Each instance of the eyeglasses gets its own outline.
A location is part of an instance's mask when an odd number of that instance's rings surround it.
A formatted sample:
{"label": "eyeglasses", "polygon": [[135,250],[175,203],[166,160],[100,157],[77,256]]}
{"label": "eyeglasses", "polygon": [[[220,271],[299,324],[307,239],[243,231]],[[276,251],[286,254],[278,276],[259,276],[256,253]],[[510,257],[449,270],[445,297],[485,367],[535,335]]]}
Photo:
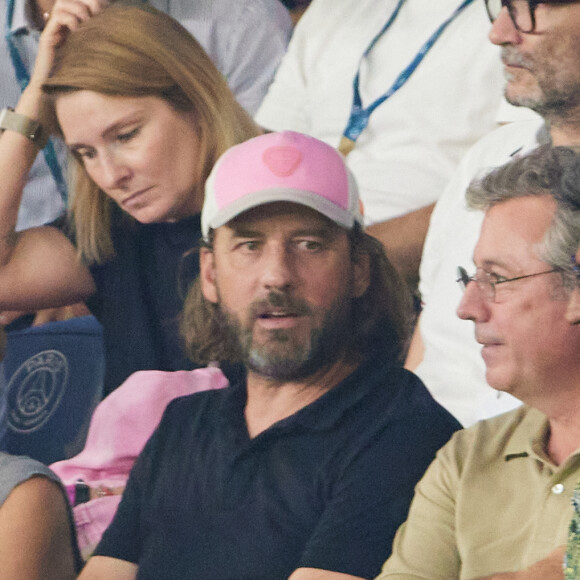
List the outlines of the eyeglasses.
{"label": "eyeglasses", "polygon": [[571,4],[579,0],[549,0],[545,1],[537,0],[485,0],[486,8],[491,22],[493,23],[498,17],[503,7],[505,6],[512,21],[515,28],[522,33],[530,33],[534,31],[536,23],[535,20],[535,11],[538,4]]}
{"label": "eyeglasses", "polygon": [[545,271],[529,274],[507,279],[497,275],[497,274],[478,269],[475,275],[470,276],[463,267],[457,267],[458,277],[457,281],[464,292],[469,282],[475,282],[478,288],[487,302],[495,302],[496,294],[496,286],[510,282],[516,281],[541,275],[553,273],[559,271],[558,268]]}

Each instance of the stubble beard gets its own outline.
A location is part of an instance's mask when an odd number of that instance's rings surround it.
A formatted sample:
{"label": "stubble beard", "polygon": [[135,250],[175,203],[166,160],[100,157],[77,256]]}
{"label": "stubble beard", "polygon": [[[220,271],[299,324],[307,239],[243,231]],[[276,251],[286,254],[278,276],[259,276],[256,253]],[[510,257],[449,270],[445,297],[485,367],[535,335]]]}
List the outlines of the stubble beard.
{"label": "stubble beard", "polygon": [[[534,111],[544,118],[550,124],[560,124],[568,122],[573,122],[577,123],[580,116],[580,76],[576,65],[572,66],[572,59],[569,54],[563,55],[559,59],[552,46],[546,46],[538,59],[534,59],[521,55],[517,50],[510,46],[504,46],[502,50],[502,58],[506,61],[523,66],[535,80],[536,86],[520,93],[515,89],[515,94],[510,93],[510,80],[508,76],[505,92],[506,99],[511,105],[526,107]],[[580,58],[580,42],[575,53]]]}
{"label": "stubble beard", "polygon": [[[351,306],[349,297],[341,296],[326,310],[320,327],[312,328],[306,340],[300,340],[292,329],[277,329],[268,332],[268,338],[258,344],[254,339],[254,316],[249,316],[250,324],[242,324],[237,316],[230,312],[220,304],[220,310],[225,328],[230,336],[238,345],[242,361],[247,369],[259,375],[278,381],[292,381],[304,379],[331,365],[344,356],[351,332],[349,328]],[[314,314],[309,305],[300,300],[292,299],[279,292],[271,292],[266,300],[252,305],[250,312],[267,303],[272,306],[286,306],[312,318]]]}

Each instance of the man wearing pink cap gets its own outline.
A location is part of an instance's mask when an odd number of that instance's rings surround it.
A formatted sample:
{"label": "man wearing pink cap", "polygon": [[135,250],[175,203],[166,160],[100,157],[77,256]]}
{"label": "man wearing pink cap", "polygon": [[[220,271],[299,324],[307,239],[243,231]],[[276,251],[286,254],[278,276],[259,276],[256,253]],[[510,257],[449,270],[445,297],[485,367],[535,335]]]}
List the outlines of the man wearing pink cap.
{"label": "man wearing pink cap", "polygon": [[414,486],[437,451],[460,425],[430,397],[419,379],[399,366],[408,324],[405,291],[378,242],[363,232],[357,186],[339,154],[327,144],[295,132],[264,135],[230,149],[217,163],[207,183],[202,222],[204,245],[200,252],[200,274],[187,299],[183,321],[184,335],[190,352],[197,360],[233,363],[245,371],[227,388],[180,398],[170,404],[158,428],[137,461],[116,516],[82,574],[81,579],[287,579],[296,580],[373,578],[388,554],[397,525],[405,518]]}

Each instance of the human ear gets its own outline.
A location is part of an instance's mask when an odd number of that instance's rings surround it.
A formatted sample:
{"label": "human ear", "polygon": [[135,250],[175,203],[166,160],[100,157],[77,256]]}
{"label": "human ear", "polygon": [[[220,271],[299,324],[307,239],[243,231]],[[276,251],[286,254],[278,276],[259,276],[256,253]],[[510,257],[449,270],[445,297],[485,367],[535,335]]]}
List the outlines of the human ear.
{"label": "human ear", "polygon": [[218,303],[218,292],[216,282],[215,261],[213,251],[209,248],[201,248],[200,253],[200,279],[202,294],[207,300],[213,303]]}
{"label": "human ear", "polygon": [[352,298],[360,298],[367,290],[370,284],[370,256],[366,253],[360,253],[353,262],[353,285]]}

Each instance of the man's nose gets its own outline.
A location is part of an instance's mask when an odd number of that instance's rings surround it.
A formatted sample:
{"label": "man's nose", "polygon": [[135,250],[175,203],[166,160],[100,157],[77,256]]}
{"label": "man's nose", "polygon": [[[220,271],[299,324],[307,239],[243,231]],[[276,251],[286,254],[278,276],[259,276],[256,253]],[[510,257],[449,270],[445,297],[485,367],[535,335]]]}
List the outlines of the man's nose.
{"label": "man's nose", "polygon": [[478,285],[475,281],[470,281],[466,287],[463,296],[457,309],[457,316],[464,320],[471,320],[475,322],[481,322],[486,321],[489,317],[489,304]]}
{"label": "man's nose", "polygon": [[267,248],[266,249],[263,256],[262,265],[262,281],[264,286],[268,289],[288,289],[293,283],[293,257],[289,249],[282,245],[277,244]]}
{"label": "man's nose", "polygon": [[522,40],[519,32],[516,28],[508,11],[507,7],[503,6],[496,20],[493,23],[488,35],[489,40],[494,44],[499,46],[507,44],[517,44]]}

